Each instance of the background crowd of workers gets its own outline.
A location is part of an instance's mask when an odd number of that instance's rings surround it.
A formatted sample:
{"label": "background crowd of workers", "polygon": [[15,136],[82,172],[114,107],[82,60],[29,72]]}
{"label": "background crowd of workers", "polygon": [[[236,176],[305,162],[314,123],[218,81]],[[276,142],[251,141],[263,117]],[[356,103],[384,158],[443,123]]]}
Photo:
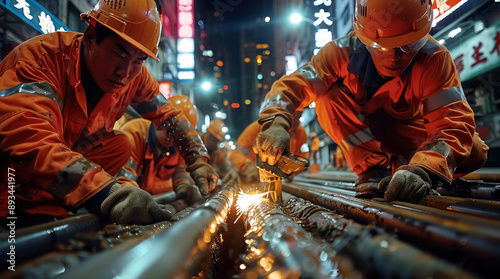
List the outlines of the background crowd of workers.
{"label": "background crowd of workers", "polygon": [[353,32],[326,45],[303,67],[275,82],[262,105],[259,120],[250,124],[239,137],[233,151],[224,140],[224,121],[213,120],[205,133],[196,132],[197,118],[196,109],[187,97],[178,95],[166,100],[143,63],[148,57],[156,60],[161,21],[154,0],[130,1],[116,8],[104,0],[100,2],[81,19],[89,24],[84,33],[56,32],[35,37],[18,46],[0,64],[0,125],[1,169],[18,169],[15,190],[9,192],[6,171],[1,174],[0,217],[5,218],[10,215],[6,200],[14,193],[20,227],[64,217],[81,208],[114,222],[126,224],[145,224],[171,219],[173,209],[154,200],[152,195],[171,191],[191,203],[197,203],[214,190],[219,178],[225,183],[257,182],[260,178],[255,163],[256,156],[273,166],[285,150],[318,162],[320,141],[315,133],[311,133],[310,154],[300,149],[309,140],[299,120],[302,110],[315,100],[319,124],[338,145],[337,167],[346,168],[344,158],[358,177],[355,187],[359,197],[383,197],[387,200],[417,201],[437,187],[451,184],[453,179],[481,167],[485,161],[488,148],[476,133],[473,112],[465,99],[457,72],[449,52],[428,34],[432,24],[432,4],[428,1],[401,1],[399,12],[381,25],[376,14],[388,10],[391,0],[359,0],[355,12]]}

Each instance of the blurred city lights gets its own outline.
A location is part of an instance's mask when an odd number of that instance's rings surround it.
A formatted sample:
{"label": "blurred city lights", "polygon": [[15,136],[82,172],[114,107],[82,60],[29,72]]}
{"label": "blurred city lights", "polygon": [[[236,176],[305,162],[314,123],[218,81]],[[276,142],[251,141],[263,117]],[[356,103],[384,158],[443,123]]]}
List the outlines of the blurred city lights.
{"label": "blurred city lights", "polygon": [[209,82],[203,82],[202,85],[202,89],[206,91],[210,90],[211,86],[211,83]]}
{"label": "blurred city lights", "polygon": [[230,140],[231,136],[228,134],[226,134],[225,137],[226,140]]}
{"label": "blurred city lights", "polygon": [[292,23],[297,24],[301,22],[303,18],[302,17],[299,13],[294,13],[289,17],[291,18],[289,18]]}
{"label": "blurred city lights", "polygon": [[225,134],[226,133],[228,132],[228,128],[227,127],[223,127],[222,130]]}

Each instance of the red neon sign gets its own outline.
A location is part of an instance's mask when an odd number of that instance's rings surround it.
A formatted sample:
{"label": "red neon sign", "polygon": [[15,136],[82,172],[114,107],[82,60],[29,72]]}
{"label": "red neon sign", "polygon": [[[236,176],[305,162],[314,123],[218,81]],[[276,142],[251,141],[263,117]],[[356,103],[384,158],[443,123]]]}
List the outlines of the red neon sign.
{"label": "red neon sign", "polygon": [[194,38],[194,19],[193,4],[193,0],[178,0],[178,38]]}

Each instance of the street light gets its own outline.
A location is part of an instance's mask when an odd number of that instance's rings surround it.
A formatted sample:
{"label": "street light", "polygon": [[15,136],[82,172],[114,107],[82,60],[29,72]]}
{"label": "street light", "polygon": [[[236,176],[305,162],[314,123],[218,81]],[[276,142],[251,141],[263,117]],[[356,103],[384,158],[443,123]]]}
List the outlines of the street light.
{"label": "street light", "polygon": [[312,19],[305,17],[307,18],[302,17],[302,15],[296,12],[295,12],[291,14],[289,18],[290,22],[294,24],[298,24],[301,22],[305,22],[309,23],[315,27],[317,31],[319,28],[314,22]]}
{"label": "street light", "polygon": [[210,90],[211,86],[211,83],[207,81],[205,82],[203,82],[202,85],[202,89],[206,91]]}

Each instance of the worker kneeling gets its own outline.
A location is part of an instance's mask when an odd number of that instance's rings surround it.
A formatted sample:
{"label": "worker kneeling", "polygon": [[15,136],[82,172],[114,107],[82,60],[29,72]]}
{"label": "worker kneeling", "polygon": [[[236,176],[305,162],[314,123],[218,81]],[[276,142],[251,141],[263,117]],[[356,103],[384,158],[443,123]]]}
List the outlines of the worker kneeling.
{"label": "worker kneeling", "polygon": [[431,1],[358,0],[354,16],[354,31],[325,45],[308,63],[290,75],[285,76],[274,83],[260,110],[262,129],[253,145],[253,150],[264,161],[274,165],[289,143],[289,131],[293,111],[302,109],[315,100],[318,121],[328,135],[341,147],[348,164],[358,176],[355,186],[358,197],[384,197],[386,201],[398,200],[412,202],[417,202],[426,195],[433,193],[433,189],[440,185],[445,187],[451,184],[453,179],[480,168],[486,160],[488,148],[475,131],[474,113],[465,98],[454,62],[448,50],[429,35],[433,18]]}

